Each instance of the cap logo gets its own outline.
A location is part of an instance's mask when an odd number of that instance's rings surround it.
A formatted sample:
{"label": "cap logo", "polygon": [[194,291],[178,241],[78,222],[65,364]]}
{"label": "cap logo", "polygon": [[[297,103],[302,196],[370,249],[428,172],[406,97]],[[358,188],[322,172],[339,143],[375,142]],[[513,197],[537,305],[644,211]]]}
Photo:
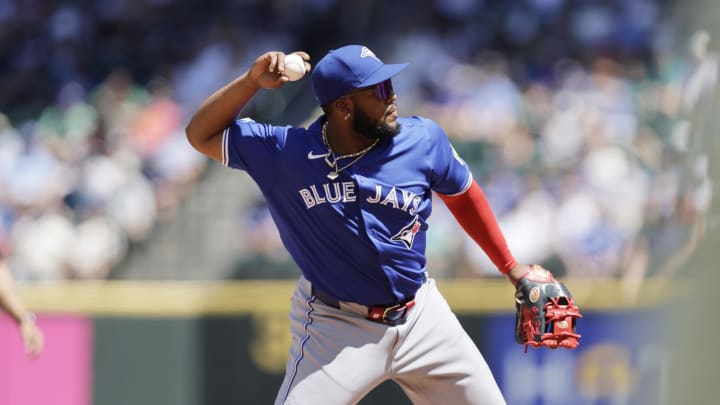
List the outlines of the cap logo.
{"label": "cap logo", "polygon": [[367,57],[371,57],[379,61],[380,61],[374,53],[370,49],[366,47],[362,47],[360,57],[363,58]]}

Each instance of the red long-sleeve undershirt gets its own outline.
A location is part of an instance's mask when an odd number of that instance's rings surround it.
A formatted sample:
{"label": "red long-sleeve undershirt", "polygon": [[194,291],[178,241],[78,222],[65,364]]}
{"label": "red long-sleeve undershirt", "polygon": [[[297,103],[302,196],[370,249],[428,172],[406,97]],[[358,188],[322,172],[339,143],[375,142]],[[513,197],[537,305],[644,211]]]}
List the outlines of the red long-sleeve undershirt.
{"label": "red long-sleeve undershirt", "polygon": [[468,235],[482,248],[501,273],[506,274],[517,264],[510,251],[490,206],[482,190],[475,180],[471,186],[464,194],[453,196],[438,194]]}

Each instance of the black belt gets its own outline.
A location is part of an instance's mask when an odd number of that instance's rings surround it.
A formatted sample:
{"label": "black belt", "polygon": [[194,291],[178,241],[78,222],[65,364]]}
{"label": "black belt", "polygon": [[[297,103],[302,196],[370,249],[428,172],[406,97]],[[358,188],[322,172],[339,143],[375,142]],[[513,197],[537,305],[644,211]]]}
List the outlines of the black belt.
{"label": "black belt", "polygon": [[[409,311],[415,304],[414,297],[395,305],[389,306],[367,306],[368,310],[367,319],[374,322],[382,323],[394,326],[404,324]],[[340,310],[340,300],[325,292],[312,286],[311,289],[311,294],[327,305]]]}

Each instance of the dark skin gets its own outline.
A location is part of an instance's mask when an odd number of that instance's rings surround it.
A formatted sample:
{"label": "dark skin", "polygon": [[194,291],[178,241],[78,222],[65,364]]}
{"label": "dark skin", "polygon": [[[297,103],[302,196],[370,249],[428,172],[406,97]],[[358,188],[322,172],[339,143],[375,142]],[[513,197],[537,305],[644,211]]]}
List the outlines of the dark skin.
{"label": "dark skin", "polygon": [[399,125],[397,121],[397,107],[395,103],[397,96],[393,94],[385,100],[379,99],[374,91],[374,86],[358,89],[330,103],[326,108],[328,123],[327,134],[330,145],[334,152],[338,154],[347,154],[359,151],[373,144],[376,138],[384,136],[377,133],[377,127],[383,127],[385,133],[393,135],[399,132]]}
{"label": "dark skin", "polygon": [[[186,128],[186,134],[189,142],[196,150],[217,161],[222,162],[222,131],[232,123],[240,112],[260,89],[277,89],[289,81],[284,72],[284,63],[285,53],[278,51],[270,51],[259,56],[251,68],[237,78],[208,97],[197,110]],[[329,144],[335,153],[341,155],[360,151],[374,143],[377,134],[373,134],[371,128],[383,126],[391,132],[399,128],[396,103],[397,97],[394,93],[385,100],[380,100],[371,88],[356,89],[325,106],[328,123],[327,134]],[[514,284],[530,269],[528,265],[516,264],[506,277]],[[306,63],[306,71],[310,71],[309,56],[305,51],[296,52]]]}
{"label": "dark skin", "polygon": [[[251,68],[234,80],[218,90],[206,99],[198,109],[186,128],[187,139],[194,148],[205,155],[217,161],[222,162],[222,131],[235,119],[237,115],[260,89],[277,89],[290,80],[284,73],[284,63],[285,53],[277,51],[270,51],[259,56]],[[310,70],[311,66],[308,62],[309,56],[305,51],[292,52],[299,55],[305,62],[306,71]]]}

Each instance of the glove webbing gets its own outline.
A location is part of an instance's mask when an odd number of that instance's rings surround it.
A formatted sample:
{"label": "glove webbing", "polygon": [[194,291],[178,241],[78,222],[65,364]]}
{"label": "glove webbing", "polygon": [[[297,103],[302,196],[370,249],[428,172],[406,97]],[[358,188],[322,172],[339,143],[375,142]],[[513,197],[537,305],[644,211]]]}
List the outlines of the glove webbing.
{"label": "glove webbing", "polygon": [[544,307],[545,311],[545,331],[540,331],[540,323],[538,319],[538,311],[537,307],[523,307],[523,331],[525,343],[525,353],[529,346],[536,348],[543,346],[553,349],[560,347],[571,349],[578,347],[581,335],[573,332],[575,325],[575,320],[582,317],[577,306],[567,297],[551,297]]}

